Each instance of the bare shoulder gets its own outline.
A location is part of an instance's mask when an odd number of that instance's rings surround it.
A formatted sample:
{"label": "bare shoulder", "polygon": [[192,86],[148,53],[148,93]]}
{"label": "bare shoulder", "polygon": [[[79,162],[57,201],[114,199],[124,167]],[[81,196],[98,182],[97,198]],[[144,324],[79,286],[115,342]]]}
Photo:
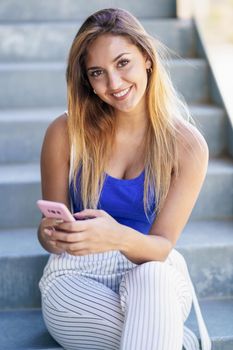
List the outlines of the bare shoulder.
{"label": "bare shoulder", "polygon": [[181,167],[187,165],[194,163],[197,168],[202,168],[207,166],[209,156],[209,152],[207,143],[205,139],[198,129],[193,125],[186,121],[177,123],[177,128],[178,132],[177,135],[178,145],[179,163]]}
{"label": "bare shoulder", "polygon": [[67,188],[68,184],[69,164],[69,144],[67,124],[67,117],[65,113],[56,118],[49,126],[46,131],[42,147],[41,154],[41,174],[42,194],[44,199],[59,201],[64,203],[67,205],[69,204],[68,197],[68,192]]}
{"label": "bare shoulder", "polygon": [[64,113],[51,122],[46,131],[44,139],[43,147],[46,147],[47,149],[51,149],[51,151],[55,150],[57,154],[57,152],[69,152],[69,143],[68,134],[67,121],[67,117],[66,113]]}
{"label": "bare shoulder", "polygon": [[65,138],[68,137],[67,122],[67,117],[66,113],[65,113],[55,118],[48,127],[46,133],[47,136],[54,138],[52,137],[58,138],[62,137],[61,139],[62,141],[65,136]]}

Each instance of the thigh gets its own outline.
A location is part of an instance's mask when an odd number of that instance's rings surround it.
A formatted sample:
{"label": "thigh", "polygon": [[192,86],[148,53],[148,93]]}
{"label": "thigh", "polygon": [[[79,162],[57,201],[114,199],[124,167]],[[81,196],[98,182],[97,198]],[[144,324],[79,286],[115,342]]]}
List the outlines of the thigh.
{"label": "thigh", "polygon": [[64,276],[57,279],[50,288],[46,295],[42,300],[42,308],[44,320],[49,331],[56,341],[62,345],[66,349],[89,349],[87,350],[95,349],[108,350],[119,349],[120,342],[124,318],[120,305],[119,295],[104,285],[96,281],[82,276],[77,275],[73,276]]}
{"label": "thigh", "polygon": [[186,320],[190,312],[192,304],[192,295],[187,272],[185,269],[186,265],[184,260],[178,252],[174,252],[174,255],[172,252],[172,259],[168,258],[165,262],[155,261],[147,262],[137,266],[126,273],[123,277],[120,284],[120,297],[123,311],[125,312],[128,303],[133,301],[133,295],[136,300],[140,297],[141,301],[145,296],[145,303],[151,303],[152,298],[155,302],[156,298],[164,297],[163,289],[169,289],[174,294],[180,305],[184,322]]}

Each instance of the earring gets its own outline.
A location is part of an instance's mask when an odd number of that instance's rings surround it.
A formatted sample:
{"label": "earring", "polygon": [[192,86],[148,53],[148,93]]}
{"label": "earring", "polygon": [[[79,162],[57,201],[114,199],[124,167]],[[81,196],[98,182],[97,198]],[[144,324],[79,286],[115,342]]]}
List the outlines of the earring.
{"label": "earring", "polygon": [[147,71],[148,74],[151,74],[153,70],[152,67],[150,68],[148,68]]}
{"label": "earring", "polygon": [[94,88],[93,92],[96,94],[96,90]]}

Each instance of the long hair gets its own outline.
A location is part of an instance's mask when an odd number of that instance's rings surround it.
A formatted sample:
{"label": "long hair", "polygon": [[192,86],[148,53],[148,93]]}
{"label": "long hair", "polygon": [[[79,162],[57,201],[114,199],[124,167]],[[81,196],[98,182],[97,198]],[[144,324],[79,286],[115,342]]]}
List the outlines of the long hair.
{"label": "long hair", "polygon": [[80,185],[83,208],[96,208],[98,203],[105,177],[105,168],[111,149],[115,134],[115,124],[114,109],[94,94],[86,73],[85,61],[89,45],[99,36],[105,34],[120,35],[127,38],[140,49],[142,53],[146,55],[152,64],[152,70],[148,74],[148,81],[146,91],[146,96],[149,119],[149,124],[145,138],[145,159],[144,208],[146,215],[151,207],[151,201],[156,198],[155,214],[160,211],[168,192],[172,176],[178,176],[178,167],[177,134],[179,130],[177,121],[184,123],[189,116],[188,109],[173,87],[169,75],[162,64],[164,51],[164,46],[148,34],[138,20],[126,10],[115,8],[101,10],[88,17],[80,28],[73,41],[69,54],[66,74],[67,82],[68,116],[68,128],[70,144],[74,152],[74,167],[73,176],[75,185],[78,172],[80,176]]}

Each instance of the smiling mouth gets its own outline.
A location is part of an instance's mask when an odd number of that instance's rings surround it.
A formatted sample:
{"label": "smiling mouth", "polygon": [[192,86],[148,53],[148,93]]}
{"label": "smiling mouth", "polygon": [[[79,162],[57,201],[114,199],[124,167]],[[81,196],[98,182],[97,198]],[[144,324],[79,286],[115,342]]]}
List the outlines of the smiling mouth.
{"label": "smiling mouth", "polygon": [[125,89],[117,93],[113,93],[112,95],[117,98],[122,98],[126,96],[127,94],[128,96],[129,90],[130,92],[132,86],[130,87]]}

